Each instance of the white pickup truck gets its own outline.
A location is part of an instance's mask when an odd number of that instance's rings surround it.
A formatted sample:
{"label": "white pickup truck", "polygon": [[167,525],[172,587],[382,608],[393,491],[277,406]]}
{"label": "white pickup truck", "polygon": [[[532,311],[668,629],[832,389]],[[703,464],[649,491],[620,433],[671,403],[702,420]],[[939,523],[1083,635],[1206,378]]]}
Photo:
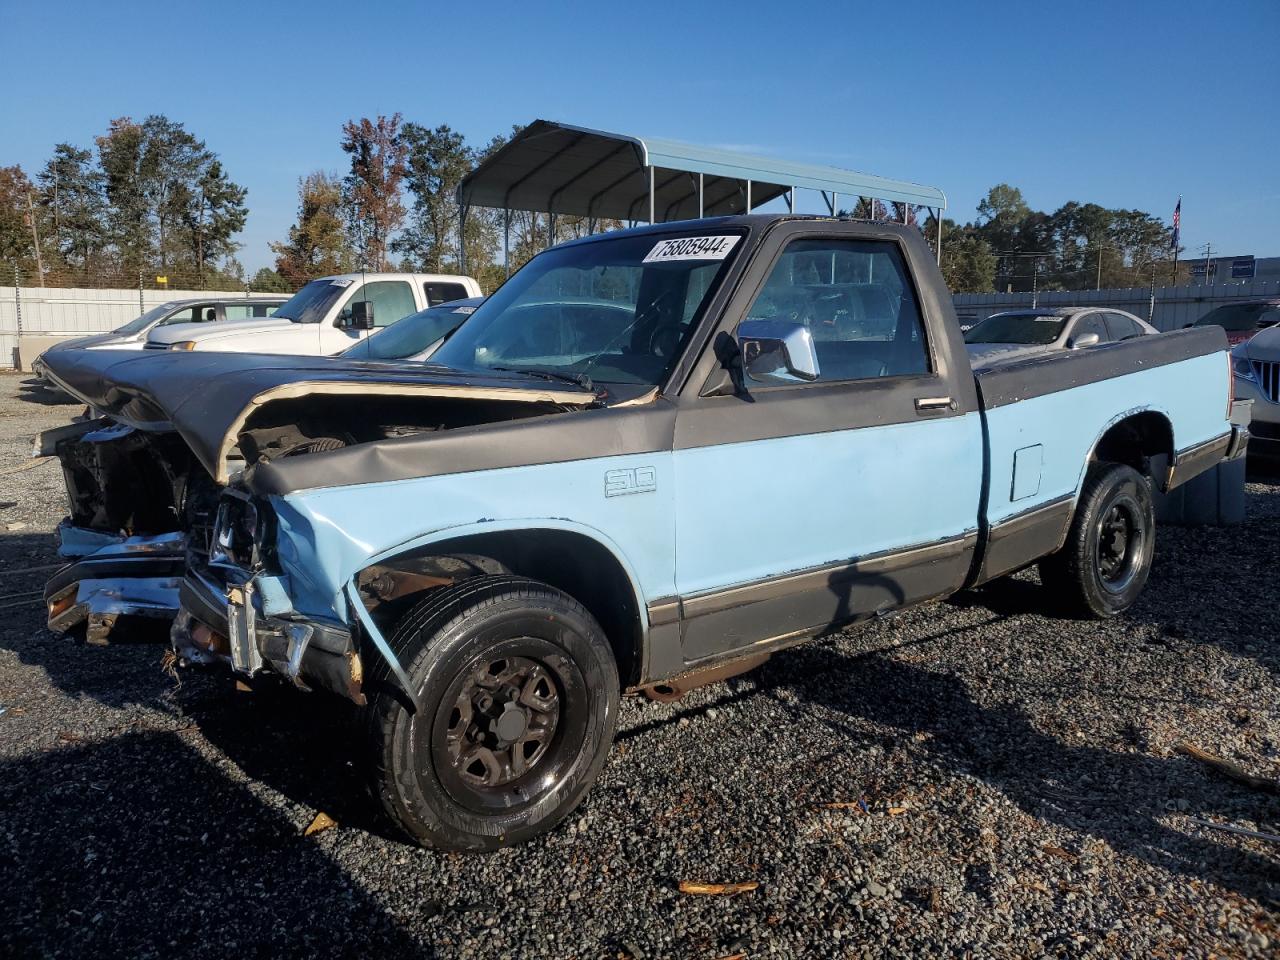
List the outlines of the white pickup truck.
{"label": "white pickup truck", "polygon": [[393,273],[352,273],[312,280],[276,310],[271,318],[224,322],[214,325],[191,323],[157,327],[149,334],[145,349],[319,355],[336,355],[368,335],[370,331],[389,325],[404,317],[440,303],[482,295],[478,283],[470,277],[449,275]]}

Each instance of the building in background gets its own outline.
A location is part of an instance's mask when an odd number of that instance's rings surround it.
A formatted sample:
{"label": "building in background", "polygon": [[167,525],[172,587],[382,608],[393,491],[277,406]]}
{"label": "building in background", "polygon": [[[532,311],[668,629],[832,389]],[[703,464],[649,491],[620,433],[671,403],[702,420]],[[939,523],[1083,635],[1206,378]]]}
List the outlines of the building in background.
{"label": "building in background", "polygon": [[1209,256],[1207,263],[1205,257],[1179,259],[1178,264],[1180,278],[1186,277],[1191,284],[1242,282],[1252,280],[1280,280],[1280,257],[1257,257],[1247,255],[1243,256]]}

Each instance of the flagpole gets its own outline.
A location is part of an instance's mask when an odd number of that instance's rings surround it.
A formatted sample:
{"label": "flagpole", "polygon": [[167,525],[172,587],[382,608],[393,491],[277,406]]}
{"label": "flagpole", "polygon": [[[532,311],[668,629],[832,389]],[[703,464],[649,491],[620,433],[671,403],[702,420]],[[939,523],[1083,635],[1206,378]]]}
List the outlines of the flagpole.
{"label": "flagpole", "polygon": [[1176,286],[1177,274],[1177,256],[1180,232],[1181,202],[1182,198],[1180,194],[1175,208],[1174,225],[1171,255],[1171,286]]}

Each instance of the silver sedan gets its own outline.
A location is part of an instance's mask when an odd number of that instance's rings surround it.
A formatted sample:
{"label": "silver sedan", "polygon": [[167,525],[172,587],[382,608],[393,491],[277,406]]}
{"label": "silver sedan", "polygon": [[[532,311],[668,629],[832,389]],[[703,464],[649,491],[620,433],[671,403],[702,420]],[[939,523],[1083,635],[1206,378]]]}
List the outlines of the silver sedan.
{"label": "silver sedan", "polygon": [[1009,311],[995,314],[969,329],[965,336],[972,363],[979,364],[1008,361],[1060,350],[1081,349],[1158,333],[1157,329],[1132,314],[1112,308],[1080,307],[1058,307]]}

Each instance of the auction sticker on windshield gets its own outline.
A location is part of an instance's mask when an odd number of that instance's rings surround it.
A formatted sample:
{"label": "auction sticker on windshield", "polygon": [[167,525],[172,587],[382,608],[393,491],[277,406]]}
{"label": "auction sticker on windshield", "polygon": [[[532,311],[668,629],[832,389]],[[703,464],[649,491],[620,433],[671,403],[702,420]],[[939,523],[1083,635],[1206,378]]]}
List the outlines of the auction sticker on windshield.
{"label": "auction sticker on windshield", "polygon": [[642,262],[647,263],[687,260],[724,260],[740,238],[731,234],[730,236],[695,236],[659,241],[644,258]]}

